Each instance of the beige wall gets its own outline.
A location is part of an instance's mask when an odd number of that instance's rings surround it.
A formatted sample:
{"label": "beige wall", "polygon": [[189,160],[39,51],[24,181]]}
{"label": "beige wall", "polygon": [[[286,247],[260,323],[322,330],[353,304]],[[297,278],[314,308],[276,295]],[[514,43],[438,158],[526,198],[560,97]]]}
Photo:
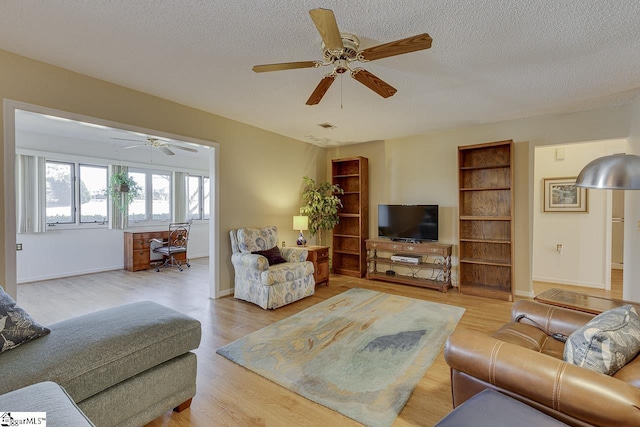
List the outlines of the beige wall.
{"label": "beige wall", "polygon": [[[611,254],[611,220],[612,192],[600,190],[587,190],[588,212],[544,212],[544,179],[556,177],[576,177],[587,163],[594,159],[613,153],[626,152],[628,142],[624,139],[595,142],[571,144],[560,146],[542,146],[535,149],[535,157],[533,210],[532,210],[534,230],[544,230],[544,233],[534,233],[532,245],[532,276],[534,281],[575,285],[604,289],[610,286]],[[563,149],[564,157],[560,160],[555,157],[557,149]],[[557,251],[556,244],[563,244],[562,252]]]}
{"label": "beige wall", "polygon": [[[233,273],[230,258],[229,230],[241,226],[278,225],[282,239],[292,243],[298,234],[292,229],[291,217],[299,212],[302,177],[306,175],[316,179],[324,179],[326,160],[324,149],[195,109],[29,59],[0,50],[0,98],[18,101],[198,139],[217,142],[220,147],[219,199],[220,203],[219,229],[220,287],[223,291],[232,288]],[[0,228],[0,238],[4,243],[6,235],[4,216],[5,202],[4,178],[0,178],[0,208],[3,218]],[[5,248],[0,244],[0,277],[6,277]],[[0,153],[4,165],[4,123],[0,131],[3,148]]]}
{"label": "beige wall", "polygon": [[[629,130],[630,106],[623,106],[572,114],[548,115],[475,126],[385,141],[378,141],[349,146],[330,148],[327,159],[361,155],[369,158],[370,184],[370,236],[377,237],[377,204],[382,203],[434,203],[440,205],[440,241],[457,244],[458,235],[457,216],[458,202],[457,187],[457,146],[512,139],[515,143],[515,288],[518,295],[531,295],[531,260],[533,185],[533,147],[540,145],[559,144],[627,137]],[[457,247],[454,251],[454,280],[457,280]]]}
{"label": "beige wall", "polygon": [[[640,264],[637,259],[640,259],[640,191],[625,191],[625,223],[624,254],[623,299],[634,301],[640,301]],[[631,117],[629,136],[629,143],[633,154],[640,155],[640,96],[632,104],[630,113]]]}
{"label": "beige wall", "polygon": [[[302,176],[307,175],[318,180],[327,179],[331,158],[361,155],[370,158],[370,236],[377,236],[377,203],[436,203],[442,206],[441,241],[457,243],[457,177],[456,166],[457,146],[509,139],[515,140],[516,291],[522,294],[530,294],[533,173],[533,147],[538,145],[561,144],[628,137],[631,126],[631,115],[635,119],[632,134],[636,154],[640,152],[640,99],[631,105],[571,114],[548,115],[463,128],[386,141],[377,141],[326,150],[211,114],[6,52],[0,50],[0,97],[204,140],[220,143],[220,277],[222,291],[233,286],[228,231],[239,226],[274,224],[278,226],[284,240],[292,242],[298,234],[291,229],[291,216],[298,213]],[[631,239],[638,248],[624,256],[640,255],[640,245],[637,227],[632,227],[636,235]],[[0,277],[5,277],[6,271],[4,246],[0,245]],[[4,179],[0,178],[1,210],[4,214]],[[625,282],[640,277],[640,270],[633,276],[625,274]],[[627,213],[627,217],[640,221],[640,207],[633,216]],[[5,240],[6,230],[2,220],[0,239]],[[4,127],[0,132],[4,147]],[[3,149],[0,154],[4,163]]]}

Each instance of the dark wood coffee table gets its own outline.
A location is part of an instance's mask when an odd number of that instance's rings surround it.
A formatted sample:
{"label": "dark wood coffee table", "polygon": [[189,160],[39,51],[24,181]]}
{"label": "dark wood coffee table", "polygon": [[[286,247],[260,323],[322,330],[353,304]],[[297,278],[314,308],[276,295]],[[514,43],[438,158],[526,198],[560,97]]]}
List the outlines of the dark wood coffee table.
{"label": "dark wood coffee table", "polygon": [[625,305],[633,305],[640,313],[640,303],[626,301],[588,295],[587,294],[554,288],[543,292],[533,299],[541,303],[572,309],[589,313],[596,315],[608,310]]}

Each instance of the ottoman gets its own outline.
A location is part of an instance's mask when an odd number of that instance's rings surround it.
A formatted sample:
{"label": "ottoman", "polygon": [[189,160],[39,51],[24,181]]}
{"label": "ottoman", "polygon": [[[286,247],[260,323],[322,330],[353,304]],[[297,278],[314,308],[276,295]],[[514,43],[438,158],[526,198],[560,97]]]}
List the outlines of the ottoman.
{"label": "ottoman", "polygon": [[567,426],[567,425],[517,400],[491,389],[485,389],[456,408],[436,424],[436,427],[461,427],[465,426],[482,427],[506,427],[521,426],[552,427]]}

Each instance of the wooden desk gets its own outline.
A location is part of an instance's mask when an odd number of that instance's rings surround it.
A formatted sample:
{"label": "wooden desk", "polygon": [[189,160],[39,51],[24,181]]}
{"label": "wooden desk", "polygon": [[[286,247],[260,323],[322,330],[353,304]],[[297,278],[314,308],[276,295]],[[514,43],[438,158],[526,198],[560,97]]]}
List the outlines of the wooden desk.
{"label": "wooden desk", "polygon": [[[124,232],[124,269],[128,271],[135,271],[146,270],[151,267],[151,247],[150,240],[155,239],[167,240],[169,236],[169,230],[161,231]],[[186,262],[186,253],[179,253],[174,256],[179,261]]]}
{"label": "wooden desk", "polygon": [[533,299],[542,303],[594,314],[596,315],[608,310],[625,305],[633,305],[638,310],[640,310],[640,304],[633,302],[626,301],[593,296],[585,294],[561,289],[554,288],[543,292]]}

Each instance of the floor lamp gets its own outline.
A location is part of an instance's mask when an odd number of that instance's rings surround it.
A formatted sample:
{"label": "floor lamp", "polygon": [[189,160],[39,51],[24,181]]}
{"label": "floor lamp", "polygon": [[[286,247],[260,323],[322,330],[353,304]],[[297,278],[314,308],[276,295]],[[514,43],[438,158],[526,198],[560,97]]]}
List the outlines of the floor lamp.
{"label": "floor lamp", "polygon": [[578,187],[600,189],[627,190],[633,190],[640,189],[640,156],[629,154],[614,154],[595,159],[586,165],[579,174],[576,180],[575,186]]}

